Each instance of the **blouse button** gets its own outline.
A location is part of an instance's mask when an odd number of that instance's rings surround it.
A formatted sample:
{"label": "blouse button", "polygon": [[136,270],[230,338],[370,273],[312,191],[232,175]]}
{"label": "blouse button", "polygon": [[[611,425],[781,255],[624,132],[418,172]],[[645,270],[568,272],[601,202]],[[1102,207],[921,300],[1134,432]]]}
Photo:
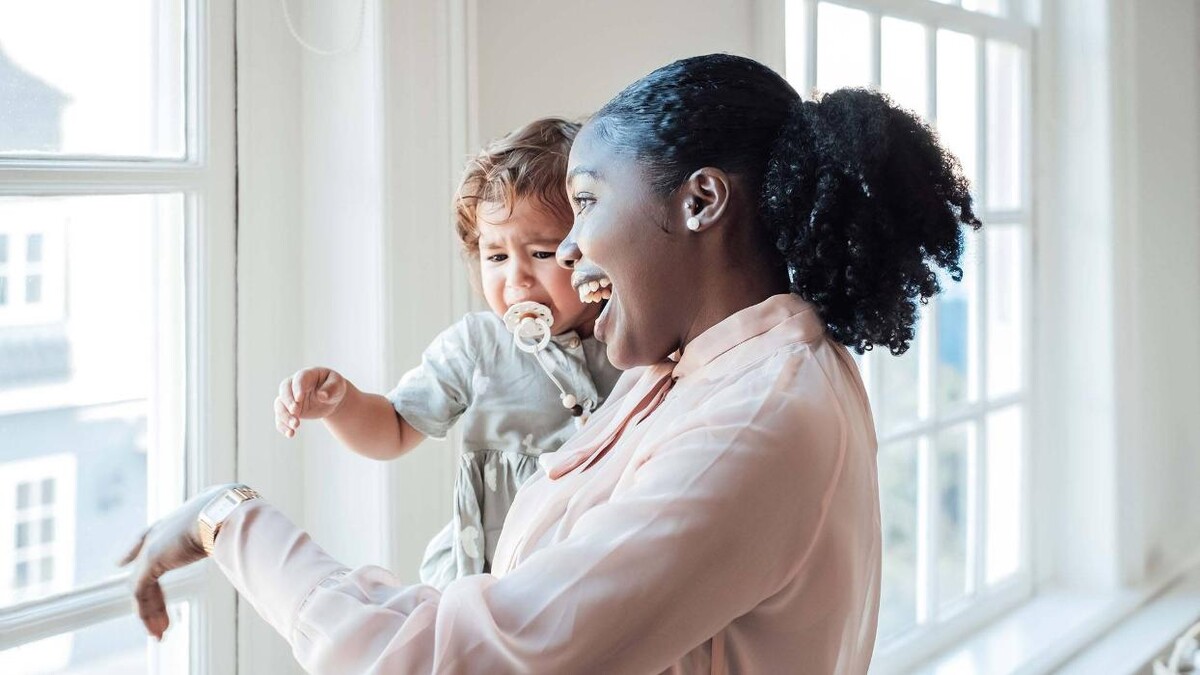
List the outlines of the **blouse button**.
{"label": "blouse button", "polygon": [[579,338],[572,336],[567,342],[567,346],[572,349],[580,348],[581,342]]}

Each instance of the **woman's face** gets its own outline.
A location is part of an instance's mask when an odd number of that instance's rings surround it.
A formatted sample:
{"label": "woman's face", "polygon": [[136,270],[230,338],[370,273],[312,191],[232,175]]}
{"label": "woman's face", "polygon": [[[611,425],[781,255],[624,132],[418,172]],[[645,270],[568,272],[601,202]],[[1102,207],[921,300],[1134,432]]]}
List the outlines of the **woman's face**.
{"label": "woman's face", "polygon": [[659,362],[681,346],[694,310],[695,292],[691,281],[696,275],[678,224],[671,224],[668,216],[681,208],[674,198],[655,195],[634,159],[617,154],[600,137],[590,124],[579,133],[570,153],[567,181],[568,196],[576,213],[572,229],[557,250],[558,263],[573,269],[572,285],[576,287],[606,278],[611,282],[611,296],[595,325],[595,336],[606,344],[608,359],[621,370]]}

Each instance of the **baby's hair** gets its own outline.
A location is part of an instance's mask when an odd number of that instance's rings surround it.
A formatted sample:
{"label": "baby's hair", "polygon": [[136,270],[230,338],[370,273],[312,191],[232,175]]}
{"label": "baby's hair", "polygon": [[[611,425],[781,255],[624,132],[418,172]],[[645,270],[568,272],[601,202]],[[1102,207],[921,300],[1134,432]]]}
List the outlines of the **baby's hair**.
{"label": "baby's hair", "polygon": [[454,198],[456,230],[464,254],[469,258],[477,257],[480,237],[476,211],[480,203],[499,203],[511,211],[518,199],[534,198],[548,211],[560,215],[568,226],[572,219],[572,212],[566,196],[565,177],[570,148],[580,128],[579,124],[559,118],[542,118],[529,123],[490,143],[468,162]]}

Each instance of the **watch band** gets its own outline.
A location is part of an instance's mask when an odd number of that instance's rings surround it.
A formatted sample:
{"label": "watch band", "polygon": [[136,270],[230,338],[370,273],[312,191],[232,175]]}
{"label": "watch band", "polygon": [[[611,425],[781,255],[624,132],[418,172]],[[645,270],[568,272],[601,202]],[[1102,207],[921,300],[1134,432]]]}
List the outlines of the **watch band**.
{"label": "watch band", "polygon": [[259,493],[245,485],[236,485],[224,491],[211,500],[202,510],[197,520],[200,542],[206,554],[211,556],[216,538],[224,522],[237,506],[246,501],[260,497]]}

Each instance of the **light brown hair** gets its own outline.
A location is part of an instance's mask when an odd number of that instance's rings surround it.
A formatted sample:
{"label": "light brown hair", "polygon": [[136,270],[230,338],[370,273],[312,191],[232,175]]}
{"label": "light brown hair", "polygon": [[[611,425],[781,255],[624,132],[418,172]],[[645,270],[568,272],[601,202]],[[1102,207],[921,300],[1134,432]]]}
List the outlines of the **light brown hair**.
{"label": "light brown hair", "polygon": [[580,128],[579,124],[559,118],[542,118],[529,123],[490,143],[468,162],[454,198],[456,232],[465,255],[470,259],[476,258],[479,250],[478,205],[485,202],[502,204],[511,211],[516,201],[522,198],[533,198],[552,213],[561,214],[566,223],[570,224],[572,211],[565,192],[565,176],[570,148]]}

